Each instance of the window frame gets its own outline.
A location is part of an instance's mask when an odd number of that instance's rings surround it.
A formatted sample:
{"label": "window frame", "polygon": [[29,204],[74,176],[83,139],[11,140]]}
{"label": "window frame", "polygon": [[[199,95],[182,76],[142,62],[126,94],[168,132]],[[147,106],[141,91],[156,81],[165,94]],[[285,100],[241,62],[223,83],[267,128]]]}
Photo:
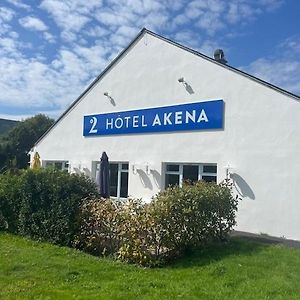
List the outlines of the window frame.
{"label": "window frame", "polygon": [[[116,162],[112,161],[108,163],[111,164],[117,164],[118,166],[117,183],[117,196],[111,196],[111,198],[122,199],[127,199],[128,197],[129,178],[129,162]],[[121,192],[121,186],[122,182],[121,181],[121,177],[122,173],[126,173],[128,174],[127,185],[127,197],[122,197],[120,196]],[[123,169],[122,166],[123,164],[127,164],[128,166],[128,168],[127,169]]]}
{"label": "window frame", "polygon": [[[197,166],[198,168],[198,180],[202,180],[203,175],[204,176],[212,176],[216,177],[216,181],[217,183],[217,178],[218,170],[216,170],[216,173],[207,172],[203,172],[203,167],[206,166],[214,166],[218,167],[216,163],[193,163],[175,162],[165,162],[163,163],[164,167],[163,166],[164,174],[164,189],[168,188],[167,187],[166,184],[166,175],[178,175],[179,177],[179,187],[182,187],[183,181],[183,170],[184,166]],[[168,171],[167,168],[168,165],[178,165],[180,170],[176,171]]]}
{"label": "window frame", "polygon": [[[61,169],[58,169],[59,170],[65,171],[69,172],[70,162],[66,160],[43,160],[42,163],[42,167],[45,168],[51,167],[52,168],[57,169],[55,166],[56,163],[61,163],[62,165]],[[49,165],[50,163],[50,167]]]}
{"label": "window frame", "polygon": [[[117,196],[110,196],[111,198],[116,199],[126,199],[128,198],[129,182],[129,162],[127,161],[109,161],[109,164],[116,164],[118,165],[117,178]],[[121,183],[122,185],[121,178],[122,172],[128,174],[127,185],[127,197],[121,197]],[[92,175],[95,181],[96,181],[97,173],[98,170],[99,172],[100,162],[98,161],[92,161]],[[127,164],[128,166],[128,168],[127,169],[123,169],[122,166],[123,164]]]}

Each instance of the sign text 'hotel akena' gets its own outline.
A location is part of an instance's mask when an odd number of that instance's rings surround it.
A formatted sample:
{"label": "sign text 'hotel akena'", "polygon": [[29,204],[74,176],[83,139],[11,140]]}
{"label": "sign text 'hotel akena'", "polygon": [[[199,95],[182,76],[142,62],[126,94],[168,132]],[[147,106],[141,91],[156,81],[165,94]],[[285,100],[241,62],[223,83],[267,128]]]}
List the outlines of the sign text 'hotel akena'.
{"label": "sign text 'hotel akena'", "polygon": [[208,101],[160,107],[128,111],[108,113],[94,115],[84,116],[84,125],[83,136],[95,136],[121,134],[132,134],[156,132],[186,131],[195,130],[219,129],[223,128],[223,124],[224,104],[223,100],[216,100],[212,101]]}

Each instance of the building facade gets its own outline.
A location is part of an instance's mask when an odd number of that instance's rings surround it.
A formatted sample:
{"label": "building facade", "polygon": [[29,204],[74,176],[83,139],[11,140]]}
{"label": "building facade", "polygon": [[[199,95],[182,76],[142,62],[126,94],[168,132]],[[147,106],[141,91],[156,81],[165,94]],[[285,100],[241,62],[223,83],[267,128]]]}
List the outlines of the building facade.
{"label": "building facade", "polygon": [[184,179],[213,181],[220,182],[228,176],[232,178],[236,191],[242,198],[239,207],[236,229],[244,231],[273,235],[300,240],[300,98],[290,93],[151,32],[144,28],[133,41],[96,79],[57,121],[54,125],[35,145],[32,150],[31,160],[36,151],[40,154],[43,166],[50,165],[96,178],[100,156],[104,150],[110,159],[111,195],[117,197],[137,197],[149,201],[153,195],[171,184],[181,184]]}

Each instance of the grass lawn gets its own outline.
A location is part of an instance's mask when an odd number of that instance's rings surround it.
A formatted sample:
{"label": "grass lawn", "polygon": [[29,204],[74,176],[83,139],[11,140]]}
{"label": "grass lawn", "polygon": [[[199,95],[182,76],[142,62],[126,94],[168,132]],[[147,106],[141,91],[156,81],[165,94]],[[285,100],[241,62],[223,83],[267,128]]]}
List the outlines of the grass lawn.
{"label": "grass lawn", "polygon": [[72,249],[59,247],[45,243],[41,243],[6,234],[0,234],[0,299],[137,299],[261,299],[300,299],[300,250],[292,249],[277,245],[271,245],[234,238],[228,244],[214,247],[193,254],[178,261],[172,265],[161,269],[146,269],[113,261],[109,259],[96,258]]}

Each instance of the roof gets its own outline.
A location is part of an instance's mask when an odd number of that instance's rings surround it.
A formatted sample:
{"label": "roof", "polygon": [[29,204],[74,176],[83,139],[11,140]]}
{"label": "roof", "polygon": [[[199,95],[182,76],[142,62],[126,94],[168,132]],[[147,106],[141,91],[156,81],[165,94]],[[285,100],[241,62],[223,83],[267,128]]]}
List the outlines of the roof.
{"label": "roof", "polygon": [[259,78],[238,69],[226,64],[221,63],[212,58],[201,53],[188,47],[182,45],[178,43],[160,35],[149,30],[144,27],[138,34],[124,50],[120,52],[118,56],[107,66],[85,90],[67,109],[56,121],[38,140],[34,145],[35,146],[57,125],[64,116],[68,114],[69,111],[73,109],[76,105],[94,86],[112,67],[113,65],[123,57],[125,53],[129,51],[132,46],[146,33],[162,40],[166,42],[198,56],[202,57],[202,58],[229,70],[239,74],[259,83],[268,87],[280,93],[284,94],[293,98],[300,101],[300,96],[299,96],[272,84]]}

